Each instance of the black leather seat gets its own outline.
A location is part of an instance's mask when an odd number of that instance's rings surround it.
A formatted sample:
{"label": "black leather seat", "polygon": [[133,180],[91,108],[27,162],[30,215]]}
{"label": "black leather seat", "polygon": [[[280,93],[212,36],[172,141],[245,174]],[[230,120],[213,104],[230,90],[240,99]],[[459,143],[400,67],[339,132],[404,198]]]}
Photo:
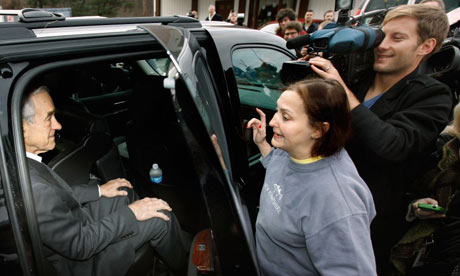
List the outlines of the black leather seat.
{"label": "black leather seat", "polygon": [[63,127],[59,132],[59,136],[56,142],[56,149],[45,156],[44,160],[48,165],[71,185],[86,183],[90,181],[91,175],[98,179],[103,183],[115,178],[126,177],[119,154],[110,134],[106,121],[102,116],[90,113],[86,110],[77,102],[66,101],[65,104],[57,103],[57,108],[56,117]]}
{"label": "black leather seat", "polygon": [[[110,136],[104,133],[90,133],[82,139],[82,141],[73,148],[61,152],[49,161],[48,165],[71,185],[89,183],[92,175],[103,183],[115,178],[124,177],[124,173],[119,158],[114,152],[116,150]],[[110,164],[110,168],[104,167],[104,164]],[[100,175],[96,172],[102,172],[102,175]]]}

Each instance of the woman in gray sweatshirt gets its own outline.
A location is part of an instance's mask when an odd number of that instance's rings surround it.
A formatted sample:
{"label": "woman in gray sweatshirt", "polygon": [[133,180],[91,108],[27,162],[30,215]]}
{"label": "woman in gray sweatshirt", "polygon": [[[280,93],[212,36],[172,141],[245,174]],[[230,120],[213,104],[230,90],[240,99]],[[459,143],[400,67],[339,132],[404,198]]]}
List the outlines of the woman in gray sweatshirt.
{"label": "woman in gray sweatshirt", "polygon": [[252,118],[247,125],[253,129],[253,140],[263,155],[261,161],[266,169],[265,180],[260,199],[260,207],[256,224],[256,239],[257,255],[262,275],[376,275],[375,261],[370,236],[370,224],[375,215],[375,209],[372,196],[367,186],[360,177],[352,161],[343,147],[350,133],[350,113],[345,92],[338,82],[331,80],[314,79],[295,83],[282,93],[277,103],[277,111],[270,123],[274,134],[270,145],[266,140],[266,116],[261,110],[257,109],[261,119]]}

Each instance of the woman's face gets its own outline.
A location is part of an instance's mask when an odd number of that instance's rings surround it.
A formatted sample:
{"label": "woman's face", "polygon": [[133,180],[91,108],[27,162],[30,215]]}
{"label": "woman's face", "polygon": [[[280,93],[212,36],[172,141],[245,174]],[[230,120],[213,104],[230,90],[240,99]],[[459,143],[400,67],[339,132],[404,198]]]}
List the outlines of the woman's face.
{"label": "woman's face", "polygon": [[311,150],[315,142],[315,139],[319,138],[321,134],[319,130],[311,126],[301,97],[294,91],[290,90],[285,90],[281,95],[277,102],[277,111],[273,117],[269,124],[273,129],[274,134],[271,142],[273,146],[284,150],[289,153],[290,156],[297,159],[305,159],[311,157]]}

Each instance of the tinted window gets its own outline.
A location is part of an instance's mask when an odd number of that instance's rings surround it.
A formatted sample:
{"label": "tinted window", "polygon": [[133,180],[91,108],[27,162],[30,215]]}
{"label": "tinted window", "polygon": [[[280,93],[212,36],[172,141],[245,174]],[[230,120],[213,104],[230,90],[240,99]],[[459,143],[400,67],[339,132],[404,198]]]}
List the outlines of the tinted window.
{"label": "tinted window", "polygon": [[[225,135],[219,109],[218,110],[219,105],[213,90],[215,89],[207,66],[200,53],[195,56],[194,68],[197,79],[197,91],[192,91],[196,105],[210,136],[215,135],[218,137],[218,142],[221,149],[227,149],[227,143],[225,139]],[[223,150],[222,152],[223,162],[222,166],[225,168],[229,168],[229,157],[227,151]]]}
{"label": "tinted window", "polygon": [[280,72],[283,62],[291,59],[289,56],[273,49],[263,48],[244,48],[235,50],[232,54],[232,61],[238,88],[239,95],[241,104],[251,106],[275,110],[276,108],[276,102],[285,87],[282,82],[280,76]]}
{"label": "tinted window", "polygon": [[373,11],[371,10],[383,9],[400,5],[404,5],[408,3],[408,1],[406,0],[389,0],[385,1],[379,0],[371,0],[366,8],[366,12]]}
{"label": "tinted window", "polygon": [[448,12],[453,10],[459,7],[460,6],[460,2],[457,0],[444,0],[445,7],[445,11]]}

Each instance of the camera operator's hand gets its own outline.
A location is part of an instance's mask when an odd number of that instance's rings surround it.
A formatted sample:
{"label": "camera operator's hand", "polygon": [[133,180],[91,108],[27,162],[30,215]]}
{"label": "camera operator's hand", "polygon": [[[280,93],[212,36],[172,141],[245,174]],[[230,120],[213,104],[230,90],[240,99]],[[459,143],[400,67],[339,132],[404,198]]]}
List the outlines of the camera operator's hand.
{"label": "camera operator's hand", "polygon": [[321,78],[326,79],[333,79],[338,81],[344,88],[347,94],[350,107],[350,109],[353,109],[360,104],[359,100],[355,96],[352,91],[348,88],[337,70],[330,61],[321,57],[314,57],[309,60],[309,62],[313,71],[318,74]]}

